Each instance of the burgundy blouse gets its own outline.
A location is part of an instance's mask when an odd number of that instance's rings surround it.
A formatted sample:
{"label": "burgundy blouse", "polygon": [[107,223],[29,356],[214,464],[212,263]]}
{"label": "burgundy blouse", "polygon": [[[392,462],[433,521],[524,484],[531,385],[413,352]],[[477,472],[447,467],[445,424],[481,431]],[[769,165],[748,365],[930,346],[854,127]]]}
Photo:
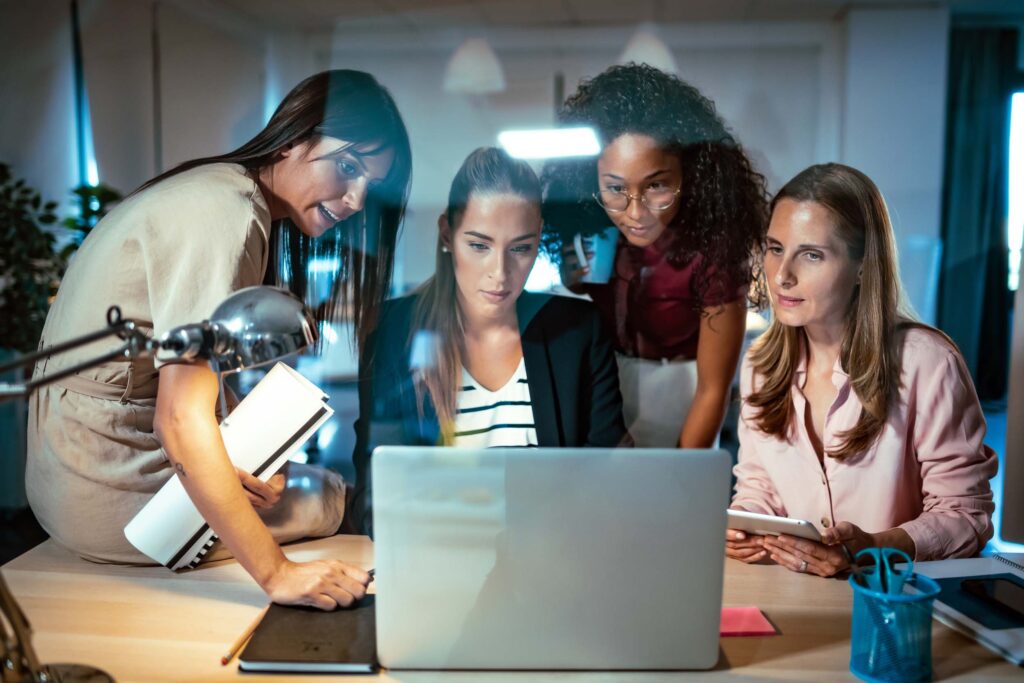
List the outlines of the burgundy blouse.
{"label": "burgundy blouse", "polygon": [[[628,356],[649,359],[695,359],[697,354],[701,315],[694,286],[694,272],[703,257],[699,255],[678,269],[670,265],[660,248],[662,240],[645,248],[635,247],[620,239],[617,249],[613,276],[608,284],[582,283],[576,290],[590,296],[596,304],[609,334],[615,341],[615,350]],[[749,282],[734,285],[712,285],[705,295],[704,306],[714,306],[736,301],[745,296]],[[708,269],[707,275],[713,275],[713,269]]]}

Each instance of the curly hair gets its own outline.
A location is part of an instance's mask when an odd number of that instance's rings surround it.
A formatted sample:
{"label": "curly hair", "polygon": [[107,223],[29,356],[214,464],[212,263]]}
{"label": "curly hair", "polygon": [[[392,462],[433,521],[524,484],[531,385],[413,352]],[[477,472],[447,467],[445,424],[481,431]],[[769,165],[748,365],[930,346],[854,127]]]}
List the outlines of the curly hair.
{"label": "curly hair", "polygon": [[[681,268],[698,256],[702,257],[694,269],[694,284],[698,308],[703,309],[710,292],[731,289],[738,283],[753,282],[748,296],[752,304],[761,308],[768,299],[756,272],[768,222],[767,199],[764,176],[754,171],[748,158],[717,112],[714,103],[687,82],[647,65],[632,64],[611,67],[593,79],[582,81],[575,94],[568,98],[559,114],[559,125],[593,127],[603,148],[627,132],[650,137],[679,158],[682,171],[680,208],[668,229],[671,237],[666,254],[670,266]],[[560,260],[562,247],[577,233],[592,234],[605,230],[610,221],[603,208],[592,197],[598,189],[596,157],[553,160],[545,165],[541,177],[544,193],[543,216],[546,225],[544,247],[553,260]]]}

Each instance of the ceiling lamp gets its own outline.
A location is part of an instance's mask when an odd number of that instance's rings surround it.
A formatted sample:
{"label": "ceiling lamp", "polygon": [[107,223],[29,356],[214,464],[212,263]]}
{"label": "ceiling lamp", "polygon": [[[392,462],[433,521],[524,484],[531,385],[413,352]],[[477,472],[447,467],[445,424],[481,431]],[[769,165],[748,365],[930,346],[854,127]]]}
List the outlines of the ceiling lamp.
{"label": "ceiling lamp", "polygon": [[678,75],[678,67],[669,49],[661,39],[657,37],[653,26],[641,26],[630,39],[619,58],[618,63],[623,64],[634,62],[638,64],[647,64],[667,73]]}
{"label": "ceiling lamp", "polygon": [[444,75],[443,88],[445,92],[478,95],[495,93],[505,91],[506,83],[503,68],[497,56],[487,41],[479,37],[467,40],[457,49],[448,62]]}

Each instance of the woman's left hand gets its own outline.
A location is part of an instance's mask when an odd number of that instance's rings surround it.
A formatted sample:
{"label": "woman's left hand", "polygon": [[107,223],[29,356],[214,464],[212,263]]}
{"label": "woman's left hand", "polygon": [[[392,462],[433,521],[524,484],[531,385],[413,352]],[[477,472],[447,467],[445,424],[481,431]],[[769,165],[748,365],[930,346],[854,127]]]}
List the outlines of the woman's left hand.
{"label": "woman's left hand", "polygon": [[784,534],[777,537],[771,536],[764,536],[764,546],[773,561],[796,572],[813,574],[824,577],[832,576],[850,567],[847,559],[861,550],[875,545],[874,537],[850,522],[840,522],[822,532],[822,543]]}

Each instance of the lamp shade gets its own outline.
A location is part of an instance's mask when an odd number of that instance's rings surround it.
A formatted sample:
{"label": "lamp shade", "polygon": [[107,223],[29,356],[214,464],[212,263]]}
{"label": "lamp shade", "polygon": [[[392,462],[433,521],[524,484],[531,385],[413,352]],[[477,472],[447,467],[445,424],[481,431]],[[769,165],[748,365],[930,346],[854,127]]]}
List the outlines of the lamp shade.
{"label": "lamp shade", "polygon": [[506,83],[503,68],[497,56],[487,41],[481,38],[472,38],[462,43],[449,60],[444,74],[443,87],[445,92],[464,94],[486,94],[505,91]]}
{"label": "lamp shade", "polygon": [[199,358],[205,358],[215,362],[219,372],[229,372],[254,367],[275,361],[315,344],[318,338],[315,320],[307,308],[297,296],[283,289],[267,286],[253,286],[236,291],[224,300],[215,310],[208,321],[173,328],[163,335],[158,342],[156,354],[158,360],[169,363],[190,362]]}
{"label": "lamp shade", "polygon": [[211,316],[211,322],[230,334],[230,345],[216,359],[222,371],[237,370],[270,363],[297,352],[317,342],[316,322],[308,309],[297,296],[280,288],[265,286],[255,286],[239,290],[223,301]]}
{"label": "lamp shade", "polygon": [[666,45],[656,34],[653,28],[642,28],[636,31],[627,44],[618,61],[621,65],[631,62],[648,65],[670,74],[678,74],[678,68],[674,58]]}

